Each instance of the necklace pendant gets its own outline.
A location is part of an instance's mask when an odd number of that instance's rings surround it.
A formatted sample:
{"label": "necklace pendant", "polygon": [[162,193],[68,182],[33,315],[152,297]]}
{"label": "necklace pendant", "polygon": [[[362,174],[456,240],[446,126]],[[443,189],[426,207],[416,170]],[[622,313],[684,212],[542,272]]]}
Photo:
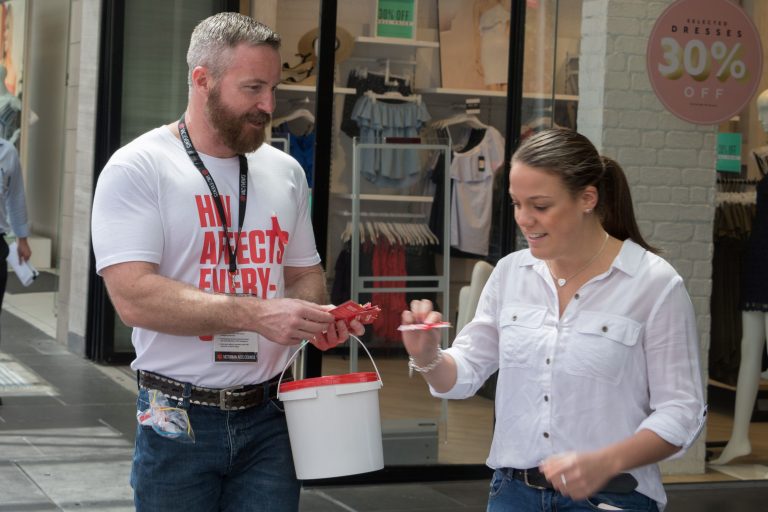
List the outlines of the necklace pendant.
{"label": "necklace pendant", "polygon": [[558,278],[557,281],[558,286],[560,287],[564,287],[566,284],[566,279],[562,278]]}

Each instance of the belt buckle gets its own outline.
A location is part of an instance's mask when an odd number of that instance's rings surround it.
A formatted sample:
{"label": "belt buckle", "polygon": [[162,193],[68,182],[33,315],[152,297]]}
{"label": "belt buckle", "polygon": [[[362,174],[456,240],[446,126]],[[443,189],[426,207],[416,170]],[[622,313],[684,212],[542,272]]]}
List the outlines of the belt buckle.
{"label": "belt buckle", "polygon": [[528,477],[528,470],[526,469],[527,470],[523,470],[524,482],[528,487],[533,488],[539,490],[546,490],[547,488],[542,486],[536,485],[529,482]]}
{"label": "belt buckle", "polygon": [[226,401],[227,393],[231,393],[235,391],[244,388],[241,384],[240,386],[235,386],[227,388],[219,389],[219,406],[221,410],[232,410],[232,407],[226,405]]}

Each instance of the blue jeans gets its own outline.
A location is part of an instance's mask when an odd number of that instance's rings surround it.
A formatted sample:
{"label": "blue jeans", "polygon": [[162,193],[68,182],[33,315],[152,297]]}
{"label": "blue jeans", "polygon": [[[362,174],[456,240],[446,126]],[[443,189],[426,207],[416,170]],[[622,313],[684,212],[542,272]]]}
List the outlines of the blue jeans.
{"label": "blue jeans", "polygon": [[[224,411],[220,408],[190,404],[188,412],[196,443],[183,443],[160,436],[149,426],[138,426],[131,478],[137,512],[219,512],[297,512],[299,507],[300,482],[296,479],[285,417],[278,401],[270,401],[260,406],[234,411]],[[142,411],[148,408],[147,390],[140,390],[137,405]]]}
{"label": "blue jeans", "polygon": [[657,503],[648,497],[636,491],[624,494],[612,493],[598,493],[585,500],[575,501],[553,490],[531,488],[521,481],[513,479],[503,472],[496,470],[494,474],[490,485],[489,499],[487,512],[580,512],[584,511],[593,512],[604,510],[599,508],[600,504],[616,507],[626,512],[658,512]]}

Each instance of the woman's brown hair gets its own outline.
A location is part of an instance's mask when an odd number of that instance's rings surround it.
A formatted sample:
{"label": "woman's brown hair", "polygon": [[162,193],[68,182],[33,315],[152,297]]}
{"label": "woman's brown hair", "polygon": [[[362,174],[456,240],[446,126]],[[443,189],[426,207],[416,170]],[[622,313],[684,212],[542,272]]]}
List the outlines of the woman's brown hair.
{"label": "woman's brown hair", "polygon": [[620,240],[630,239],[647,250],[657,253],[657,249],[646,242],[640,232],[635,218],[630,190],[626,177],[620,165],[611,158],[600,155],[592,143],[584,136],[570,129],[549,129],[537,133],[524,140],[512,156],[512,161],[551,173],[559,177],[571,194],[575,197],[590,185],[595,186],[598,192],[598,200],[595,211],[607,233]]}

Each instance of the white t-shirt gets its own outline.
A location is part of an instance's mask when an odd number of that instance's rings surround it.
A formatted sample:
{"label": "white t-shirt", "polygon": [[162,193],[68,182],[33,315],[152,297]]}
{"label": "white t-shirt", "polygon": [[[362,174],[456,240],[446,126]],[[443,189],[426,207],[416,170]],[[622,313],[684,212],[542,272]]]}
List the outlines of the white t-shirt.
{"label": "white t-shirt", "polygon": [[[240,282],[236,289],[231,289],[222,224],[208,185],[187,155],[180,140],[166,127],[159,127],[137,138],[112,156],[99,177],[92,211],[92,235],[97,272],[111,265],[132,261],[150,262],[159,265],[159,274],[210,292],[251,294],[265,299],[282,297],[284,293],[283,268],[312,266],[320,262],[309,217],[309,194],[304,171],[294,158],[266,144],[247,156],[249,169],[246,213],[237,253]],[[213,362],[213,343],[200,337],[171,335],[135,327],[131,338],[137,354],[131,368],[151,371],[182,381],[214,388],[263,382],[278,374],[287,362],[292,350],[259,336],[258,362]],[[200,154],[214,180],[229,218],[230,239],[237,235],[239,203],[239,162],[237,157],[222,159]]]}
{"label": "white t-shirt", "polygon": [[451,246],[465,252],[480,255],[487,255],[489,250],[493,200],[493,178],[496,170],[502,165],[504,157],[504,138],[496,128],[489,126],[479,144],[465,152],[453,152],[450,171],[453,185],[451,201]]}

